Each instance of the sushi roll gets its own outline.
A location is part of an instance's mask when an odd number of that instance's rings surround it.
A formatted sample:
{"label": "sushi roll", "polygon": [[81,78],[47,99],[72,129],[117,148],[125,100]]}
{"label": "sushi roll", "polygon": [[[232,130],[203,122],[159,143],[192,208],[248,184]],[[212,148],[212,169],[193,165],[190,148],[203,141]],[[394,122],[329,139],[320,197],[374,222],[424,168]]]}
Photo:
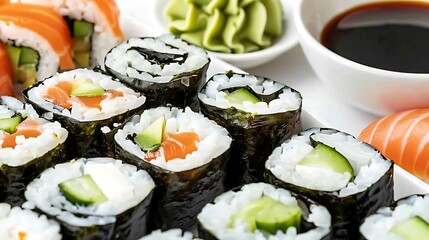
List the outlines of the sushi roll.
{"label": "sushi roll", "polygon": [[302,194],[318,202],[328,208],[333,217],[332,227],[335,239],[358,239],[358,227],[367,216],[375,212],[378,208],[388,206],[393,202],[393,163],[382,155],[373,147],[356,139],[351,135],[332,129],[311,128],[294,136],[273,151],[266,162],[266,180],[270,183]]}
{"label": "sushi roll", "polygon": [[140,115],[136,115],[119,130],[114,136],[117,156],[125,161],[149,172],[158,187],[154,195],[153,208],[152,229],[160,229],[180,228],[184,230],[192,230],[195,226],[197,214],[205,204],[209,202],[216,196],[225,190],[225,173],[224,168],[230,157],[229,150],[232,139],[226,130],[198,113],[194,112],[188,107],[184,110],[176,108],[160,107],[146,110]]}
{"label": "sushi roll", "polygon": [[413,195],[399,200],[389,207],[378,209],[376,213],[366,218],[364,223],[360,227],[360,232],[363,239],[374,240],[384,239],[387,240],[416,240],[427,239],[429,236],[429,195]]}
{"label": "sushi roll", "polygon": [[111,158],[93,158],[91,159],[80,159],[57,165],[43,172],[40,177],[31,182],[27,187],[25,194],[27,201],[23,207],[41,212],[60,223],[64,239],[117,239],[136,240],[148,233],[146,228],[149,212],[149,207],[155,185],[152,179],[146,171],[140,170],[133,166]]}
{"label": "sushi roll", "polygon": [[59,73],[31,87],[23,92],[24,98],[33,105],[35,109],[45,116],[61,122],[69,131],[71,136],[69,144],[75,156],[93,157],[105,155],[105,150],[101,147],[102,143],[105,139],[102,130],[104,126],[112,128],[124,122],[127,118],[135,113],[142,111],[146,98],[140,93],[136,92],[109,76],[101,73],[85,69],[77,69],[75,70]]}
{"label": "sushi roll", "polygon": [[0,97],[0,202],[6,202],[15,205],[21,204],[24,200],[24,191],[26,185],[43,171],[57,163],[62,162],[66,154],[66,140],[68,136],[67,130],[62,127],[59,122],[51,122],[39,117],[30,104],[24,104],[15,98],[9,97]]}
{"label": "sushi roll", "polygon": [[233,137],[232,156],[233,161],[228,171],[231,186],[263,180],[264,163],[273,150],[284,141],[301,130],[301,123],[300,119],[302,100],[300,93],[280,83],[262,77],[245,74],[239,74],[231,71],[224,74],[217,74],[210,78],[199,95],[201,111],[204,115],[226,128]]}
{"label": "sushi roll", "polygon": [[181,108],[188,106],[195,111],[199,110],[197,95],[206,78],[206,74],[210,61],[209,57],[203,49],[199,48],[171,35],[163,35],[156,38],[149,37],[145,38],[132,38],[123,42],[109,52],[105,59],[105,67],[108,72],[133,88],[144,93],[148,100],[148,108],[170,105]]}
{"label": "sushi roll", "polygon": [[0,40],[5,44],[12,68],[14,80],[17,88],[23,89],[54,74],[59,70],[73,69],[75,66],[72,59],[72,40],[70,34],[67,30],[67,25],[60,15],[48,7],[24,4],[9,4],[0,7]]}
{"label": "sushi roll", "polygon": [[7,240],[35,240],[39,239],[42,240],[61,240],[62,236],[60,232],[60,228],[59,224],[52,220],[48,220],[45,215],[40,215],[32,211],[19,208],[20,207],[12,207],[5,203],[0,203],[0,239]]}
{"label": "sushi roll", "polygon": [[182,232],[182,230],[180,229],[171,229],[163,232],[160,230],[153,231],[152,233],[140,239],[141,240],[192,240],[194,239],[192,233],[190,232]]}
{"label": "sushi roll", "polygon": [[73,44],[73,59],[78,67],[93,67],[99,64],[102,64],[105,56],[109,50],[123,40],[123,34],[119,25],[119,10],[114,0],[64,0],[60,1],[52,0],[11,0],[11,2],[30,3],[45,6],[51,8],[58,13],[62,15],[67,23],[70,34],[71,33]]}
{"label": "sushi roll", "polygon": [[222,194],[215,199],[213,203],[207,204],[198,215],[200,237],[206,240],[217,239],[221,240],[228,239],[253,240],[253,239],[264,240],[293,240],[303,239],[310,240],[331,239],[331,215],[325,207],[287,190],[275,187],[265,183],[251,183],[236,190],[227,192]]}

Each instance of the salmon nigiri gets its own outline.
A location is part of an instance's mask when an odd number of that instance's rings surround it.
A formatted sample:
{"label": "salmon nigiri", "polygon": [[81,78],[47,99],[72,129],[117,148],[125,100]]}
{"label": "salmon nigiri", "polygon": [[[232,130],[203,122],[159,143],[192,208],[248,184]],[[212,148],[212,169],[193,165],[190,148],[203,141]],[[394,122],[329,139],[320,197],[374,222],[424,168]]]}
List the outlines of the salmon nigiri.
{"label": "salmon nigiri", "polygon": [[9,62],[9,58],[7,54],[7,52],[3,44],[0,41],[0,96],[14,96],[14,92],[12,76],[12,70]]}
{"label": "salmon nigiri", "polygon": [[429,108],[424,109],[419,109],[404,111],[387,116],[377,120],[372,123],[361,132],[359,139],[370,144],[379,149],[382,154],[391,159],[398,165],[424,181],[429,183]]}

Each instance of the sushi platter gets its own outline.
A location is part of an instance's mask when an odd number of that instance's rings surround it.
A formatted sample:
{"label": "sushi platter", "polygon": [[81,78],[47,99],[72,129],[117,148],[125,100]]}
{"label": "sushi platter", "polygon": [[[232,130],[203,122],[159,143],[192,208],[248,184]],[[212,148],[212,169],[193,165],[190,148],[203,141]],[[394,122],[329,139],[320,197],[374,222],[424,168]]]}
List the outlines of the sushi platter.
{"label": "sushi platter", "polygon": [[[405,170],[362,136],[362,131],[378,118],[343,102],[323,84],[308,62],[298,40],[292,15],[300,0],[188,0],[83,0],[46,1],[26,0],[0,0],[0,239],[11,240],[61,239],[142,240],[232,240],[356,240],[360,239],[419,240],[429,237],[429,185]],[[221,31],[222,38],[212,37]]]}

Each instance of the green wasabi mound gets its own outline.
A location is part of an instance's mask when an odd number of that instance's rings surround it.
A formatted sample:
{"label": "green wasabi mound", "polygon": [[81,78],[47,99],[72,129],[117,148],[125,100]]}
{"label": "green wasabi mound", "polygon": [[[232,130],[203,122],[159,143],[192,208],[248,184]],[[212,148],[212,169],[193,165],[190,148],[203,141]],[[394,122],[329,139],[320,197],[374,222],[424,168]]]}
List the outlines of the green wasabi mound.
{"label": "green wasabi mound", "polygon": [[283,30],[282,11],[280,0],[178,0],[171,0],[165,12],[170,21],[168,27],[170,32],[189,42],[200,46],[208,50],[213,51],[227,53],[243,53],[255,51],[265,48],[272,45],[273,39],[281,35]]}
{"label": "green wasabi mound", "polygon": [[257,229],[267,232],[271,234],[275,234],[279,230],[285,232],[290,227],[295,227],[299,232],[301,221],[301,209],[297,206],[290,206],[286,205],[267,196],[263,196],[263,197],[253,202],[236,213],[232,216],[231,223],[231,227],[234,227],[237,223],[242,222],[246,222],[250,225],[250,229],[253,233]]}

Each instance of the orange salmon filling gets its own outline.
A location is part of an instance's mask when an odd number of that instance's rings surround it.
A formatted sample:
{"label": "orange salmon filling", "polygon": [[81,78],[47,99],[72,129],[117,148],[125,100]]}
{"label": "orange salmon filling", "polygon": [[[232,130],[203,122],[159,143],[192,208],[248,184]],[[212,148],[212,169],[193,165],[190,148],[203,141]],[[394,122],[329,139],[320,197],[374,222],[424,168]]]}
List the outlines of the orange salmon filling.
{"label": "orange salmon filling", "polygon": [[55,86],[48,89],[44,96],[45,99],[51,102],[56,105],[66,109],[70,109],[74,102],[78,102],[82,104],[88,108],[98,108],[100,111],[102,108],[100,102],[106,99],[112,99],[118,97],[122,97],[124,96],[123,92],[111,89],[107,90],[103,95],[104,96],[86,97],[70,96],[70,91],[71,93],[73,87],[72,83],[65,81],[56,84]]}
{"label": "orange salmon filling", "polygon": [[11,134],[5,135],[3,140],[2,148],[6,148],[10,147],[11,148],[15,148],[17,144],[16,143],[16,137],[19,136],[24,136],[25,139],[31,138],[35,138],[41,135],[40,124],[32,120],[28,119],[27,119],[17,125],[17,130],[15,133]]}
{"label": "orange salmon filling", "polygon": [[26,238],[27,234],[24,232],[20,231],[18,234],[18,236],[19,240],[24,240]]}
{"label": "orange salmon filling", "polygon": [[186,155],[191,153],[197,150],[197,144],[199,141],[199,137],[196,133],[192,132],[183,132],[175,134],[168,133],[165,140],[161,143],[160,151],[153,152],[149,152],[145,154],[145,159],[149,161],[154,160],[161,155],[161,151],[162,149],[165,159],[165,161],[169,161],[178,158],[182,159],[186,158]]}

